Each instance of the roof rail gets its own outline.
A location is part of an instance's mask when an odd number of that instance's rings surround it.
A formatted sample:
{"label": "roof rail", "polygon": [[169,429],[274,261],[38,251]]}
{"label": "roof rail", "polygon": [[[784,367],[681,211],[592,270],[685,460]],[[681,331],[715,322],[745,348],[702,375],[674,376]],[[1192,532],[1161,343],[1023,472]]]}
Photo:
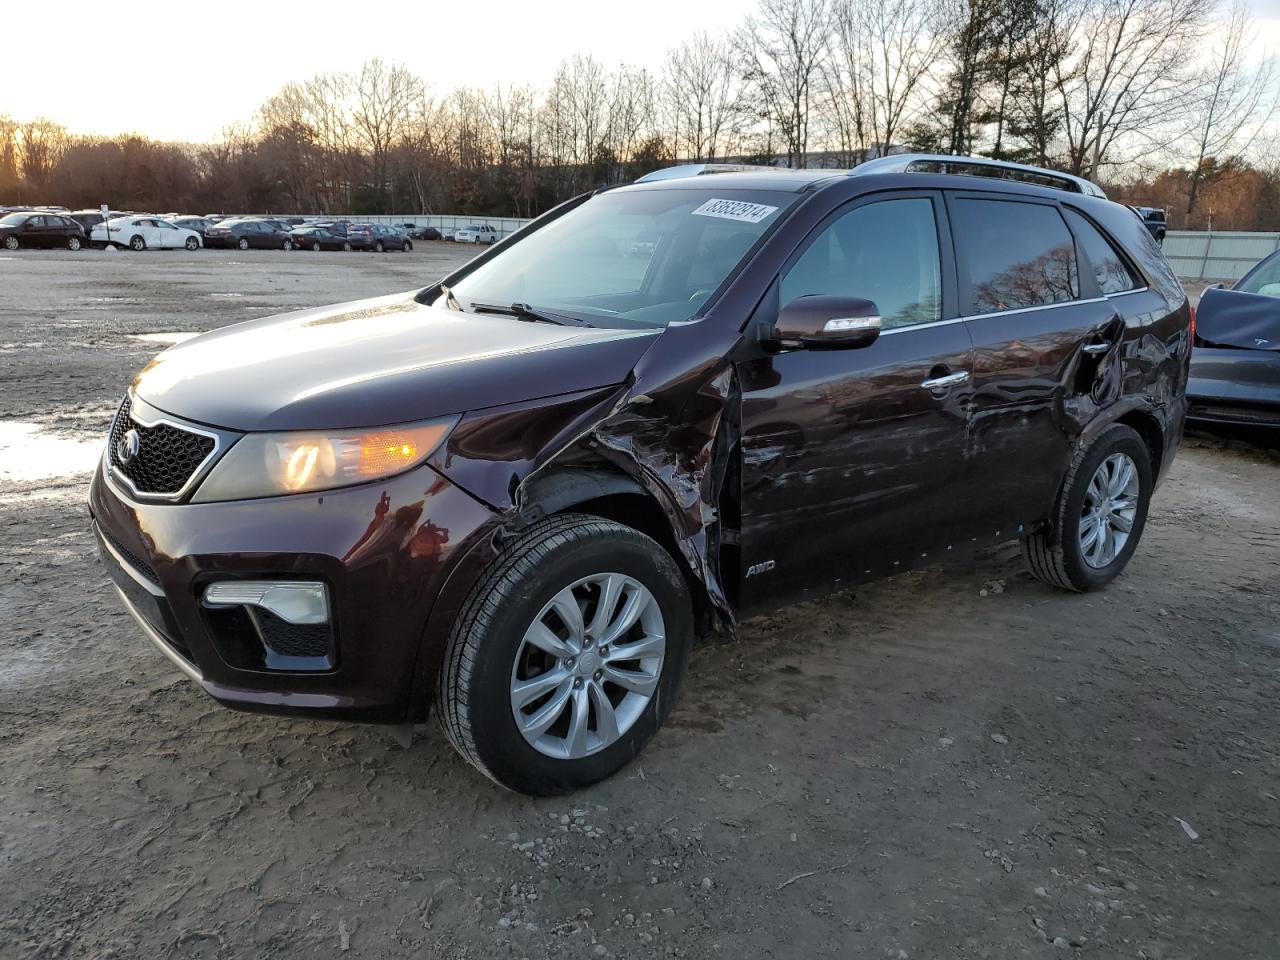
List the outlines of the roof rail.
{"label": "roof rail", "polygon": [[984,158],[934,154],[901,154],[881,157],[864,162],[850,171],[850,175],[910,172],[943,173],[1003,179],[1033,184],[1106,199],[1105,191],[1092,181],[1069,174],[1028,165]]}
{"label": "roof rail", "polygon": [[644,183],[721,173],[765,171],[776,172],[788,170],[788,168],[760,165],[718,163],[695,163],[678,165],[654,171],[637,179],[635,183]]}

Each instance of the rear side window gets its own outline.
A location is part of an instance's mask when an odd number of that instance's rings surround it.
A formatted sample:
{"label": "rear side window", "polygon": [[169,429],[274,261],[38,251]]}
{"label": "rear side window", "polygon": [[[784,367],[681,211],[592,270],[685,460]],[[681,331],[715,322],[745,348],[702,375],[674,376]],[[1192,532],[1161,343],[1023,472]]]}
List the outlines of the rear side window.
{"label": "rear side window", "polygon": [[902,198],[871,203],[839,216],[819,234],[781,280],[780,301],[784,305],[803,295],[834,295],[869,299],[877,305],[885,329],[935,321],[941,319],[941,283],[939,243],[932,201],[926,198]]}
{"label": "rear side window", "polygon": [[1099,288],[1104,295],[1123,292],[1137,288],[1139,284],[1123,258],[1108,239],[1086,218],[1070,208],[1064,208],[1065,215],[1095,275]]}
{"label": "rear side window", "polygon": [[967,264],[971,311],[978,314],[1040,306],[1073,300],[1080,296],[1074,244],[1066,225],[1055,207],[1037,203],[981,199],[958,199],[953,202],[955,238],[962,264]]}

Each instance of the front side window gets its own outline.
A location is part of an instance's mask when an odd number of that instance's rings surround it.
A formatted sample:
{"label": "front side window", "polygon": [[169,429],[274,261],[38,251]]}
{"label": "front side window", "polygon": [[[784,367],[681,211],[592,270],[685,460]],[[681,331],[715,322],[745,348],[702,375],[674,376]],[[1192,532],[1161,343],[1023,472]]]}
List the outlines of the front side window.
{"label": "front side window", "polygon": [[1075,299],[1080,295],[1073,239],[1056,207],[1039,203],[965,198],[953,202],[953,226],[957,248],[967,266],[972,312],[980,314],[1047,305]]}
{"label": "front side window", "polygon": [[715,176],[707,176],[707,187],[624,188],[597,195],[507,248],[456,283],[451,291],[465,310],[474,304],[507,305],[518,303],[575,316],[596,325],[635,328],[659,327],[693,318],[761,236],[784,216],[799,194],[714,187]]}
{"label": "front side window", "polygon": [[1257,265],[1236,285],[1234,289],[1244,292],[1276,297],[1280,297],[1280,254],[1274,254]]}
{"label": "front side window", "polygon": [[1104,295],[1118,293],[1134,289],[1139,285],[1122,257],[1096,227],[1082,215],[1069,208],[1064,208],[1065,215],[1089,263],[1092,267],[1100,290]]}
{"label": "front side window", "polygon": [[804,295],[831,295],[863,298],[875,302],[885,329],[941,320],[941,278],[938,234],[932,200],[926,198],[903,198],[876,202],[856,208],[828,224],[781,279],[780,304],[784,305]]}

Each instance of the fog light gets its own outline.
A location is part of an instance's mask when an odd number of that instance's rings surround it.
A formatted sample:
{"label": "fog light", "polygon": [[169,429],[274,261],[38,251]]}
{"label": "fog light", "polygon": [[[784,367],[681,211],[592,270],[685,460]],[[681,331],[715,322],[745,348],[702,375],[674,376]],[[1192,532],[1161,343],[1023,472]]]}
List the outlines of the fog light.
{"label": "fog light", "polygon": [[290,623],[300,625],[325,624],[329,622],[327,591],[324,583],[303,581],[224,581],[210,585],[205,591],[204,604],[214,607],[245,606],[261,608]]}

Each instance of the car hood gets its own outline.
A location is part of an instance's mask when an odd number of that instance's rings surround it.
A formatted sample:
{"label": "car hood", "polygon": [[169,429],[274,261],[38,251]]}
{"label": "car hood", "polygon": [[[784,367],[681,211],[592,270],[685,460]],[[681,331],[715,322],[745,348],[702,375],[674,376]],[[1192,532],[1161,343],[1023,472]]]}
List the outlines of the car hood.
{"label": "car hood", "polygon": [[1197,333],[1202,340],[1217,345],[1259,350],[1280,351],[1280,298],[1239,291],[1216,288],[1204,291],[1197,309],[1196,318]]}
{"label": "car hood", "polygon": [[417,303],[412,292],[291,313],[230,326],[187,341],[160,354],[136,378],[133,389],[143,400],[172,415],[223,428],[246,431],[353,428],[406,422],[621,383],[660,332],[571,327],[519,320],[505,315],[475,314],[433,308]]}

